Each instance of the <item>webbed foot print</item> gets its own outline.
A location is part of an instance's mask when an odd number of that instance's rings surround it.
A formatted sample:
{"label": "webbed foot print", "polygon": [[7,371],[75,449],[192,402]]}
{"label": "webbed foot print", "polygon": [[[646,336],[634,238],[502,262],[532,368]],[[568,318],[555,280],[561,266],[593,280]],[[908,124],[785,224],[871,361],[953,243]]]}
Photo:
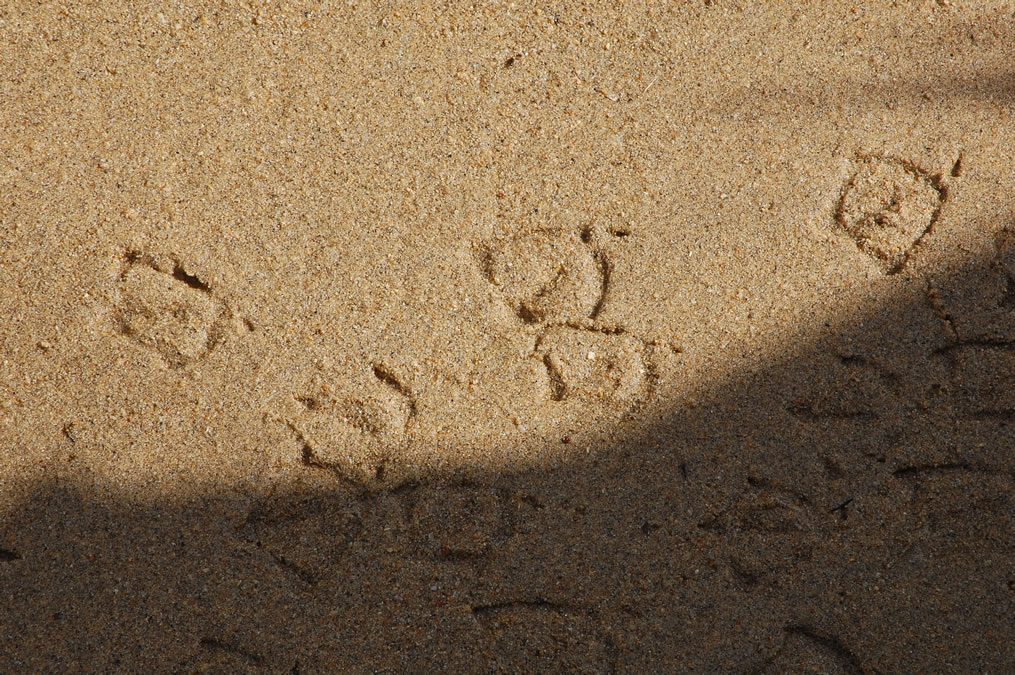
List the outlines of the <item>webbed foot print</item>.
{"label": "webbed foot print", "polygon": [[536,350],[545,365],[551,386],[552,398],[558,401],[573,398],[589,401],[633,404],[645,395],[648,384],[649,367],[646,362],[646,346],[641,340],[625,334],[615,334],[566,326],[552,326],[538,340]]}
{"label": "webbed foot print", "polygon": [[306,410],[295,420],[288,422],[288,426],[296,433],[301,444],[303,464],[327,469],[348,480],[366,487],[389,486],[399,480],[400,472],[394,469],[399,466],[393,461],[406,442],[406,432],[416,413],[416,401],[409,389],[386,366],[374,365],[371,369],[373,381],[348,394],[333,396],[327,386],[314,393],[295,397]]}
{"label": "webbed foot print", "polygon": [[945,190],[939,179],[907,162],[882,156],[865,157],[860,167],[846,185],[836,213],[837,224],[853,238],[860,249],[876,261],[887,274],[898,273],[905,264],[911,250],[931,228],[936,219],[945,196]]}
{"label": "webbed foot print", "polygon": [[209,285],[187,271],[182,262],[171,260],[163,260],[131,251],[126,254],[119,279],[118,298],[114,308],[114,316],[119,333],[158,353],[170,367],[180,367],[203,358],[219,346],[228,337],[251,329],[248,323],[235,321],[231,309],[212,294]]}
{"label": "webbed foot print", "polygon": [[508,304],[525,323],[558,322],[579,317],[594,317],[599,308],[604,294],[605,260],[580,237],[563,229],[535,230],[521,235],[487,251],[484,258],[484,270],[486,278],[501,290]]}

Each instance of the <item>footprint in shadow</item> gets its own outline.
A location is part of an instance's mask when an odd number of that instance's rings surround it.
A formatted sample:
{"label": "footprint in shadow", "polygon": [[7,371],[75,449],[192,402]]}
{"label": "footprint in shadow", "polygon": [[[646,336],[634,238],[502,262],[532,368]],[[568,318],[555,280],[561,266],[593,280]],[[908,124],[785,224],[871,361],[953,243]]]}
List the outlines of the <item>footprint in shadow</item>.
{"label": "footprint in shadow", "polygon": [[930,283],[930,299],[939,317],[949,325],[959,343],[981,342],[986,343],[1015,343],[1015,229],[1002,229],[994,237],[994,254],[990,259],[972,264],[963,270],[961,276],[941,281],[933,279]]}

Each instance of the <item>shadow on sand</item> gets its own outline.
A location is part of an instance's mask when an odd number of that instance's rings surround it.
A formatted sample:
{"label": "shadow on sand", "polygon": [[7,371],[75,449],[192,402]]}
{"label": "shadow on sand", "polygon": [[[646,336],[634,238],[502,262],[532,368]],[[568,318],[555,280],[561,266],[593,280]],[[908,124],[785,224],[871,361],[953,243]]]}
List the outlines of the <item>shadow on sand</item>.
{"label": "shadow on sand", "polygon": [[858,672],[935,669],[1005,671],[1015,666],[1015,453],[1015,253],[1000,251],[946,279],[912,281],[922,293],[892,299],[840,326],[817,326],[810,344],[735,381],[713,383],[711,399],[675,409],[646,433],[560,469],[402,487],[384,492],[290,490],[259,501],[207,494],[185,503],[118,503],[113,509],[82,485],[39,484],[33,498],[5,517],[0,540],[0,671],[177,671],[518,670],[644,671],[677,670]]}

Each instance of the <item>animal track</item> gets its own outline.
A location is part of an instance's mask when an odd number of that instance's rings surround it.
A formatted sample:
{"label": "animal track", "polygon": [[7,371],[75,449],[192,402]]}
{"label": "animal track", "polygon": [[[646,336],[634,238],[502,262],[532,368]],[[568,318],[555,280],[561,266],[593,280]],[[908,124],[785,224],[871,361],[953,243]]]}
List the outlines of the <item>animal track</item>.
{"label": "animal track", "polygon": [[371,382],[346,395],[332,396],[326,386],[313,393],[295,397],[304,408],[304,413],[287,425],[298,435],[304,464],[330,470],[347,479],[362,485],[373,486],[388,484],[395,478],[388,470],[396,450],[404,446],[408,426],[416,413],[416,401],[410,390],[385,366],[376,364],[371,367]]}
{"label": "animal track", "polygon": [[760,673],[784,673],[788,672],[811,673],[837,673],[848,674],[865,672],[857,656],[835,637],[824,635],[809,626],[793,625],[785,628],[785,639],[777,653],[753,672]]}
{"label": "animal track", "polygon": [[187,272],[181,262],[161,259],[131,251],[126,254],[118,286],[119,297],[114,309],[114,315],[118,331],[138,343],[157,352],[172,367],[180,367],[200,359],[212,351],[230,335],[249,330],[249,323],[244,327],[233,320],[233,314],[227,305],[213,296],[208,284]]}
{"label": "animal track", "polygon": [[946,285],[930,284],[929,297],[938,315],[952,330],[956,339],[960,342],[984,341],[989,342],[1015,342],[1015,230],[1002,230],[995,240],[995,255],[988,263],[972,265],[960,278],[950,278]]}
{"label": "animal track", "polygon": [[487,279],[502,291],[507,302],[523,321],[530,324],[551,321],[561,321],[581,317],[593,317],[600,306],[604,293],[605,261],[582,239],[562,229],[535,230],[514,238],[485,253],[484,270]]}
{"label": "animal track", "polygon": [[591,401],[615,401],[632,403],[641,398],[647,388],[649,368],[646,362],[646,345],[640,340],[628,334],[614,334],[568,326],[551,326],[537,340],[536,351],[546,367],[551,386],[552,398],[559,401],[575,398]]}
{"label": "animal track", "polygon": [[542,599],[518,600],[473,606],[471,611],[481,626],[489,632],[491,651],[498,656],[497,670],[547,672],[614,672],[616,658],[609,638],[600,635],[590,611],[582,607],[563,605]]}
{"label": "animal track", "polygon": [[836,220],[839,226],[856,241],[859,248],[873,258],[886,273],[893,274],[902,269],[912,249],[931,228],[937,217],[946,193],[938,178],[907,162],[882,156],[863,158],[860,167],[846,185],[836,211]]}
{"label": "animal track", "polygon": [[959,345],[947,351],[954,365],[953,381],[959,393],[960,404],[973,418],[984,419],[1015,420],[1015,343],[979,344]]}
{"label": "animal track", "polygon": [[258,671],[265,666],[266,658],[255,651],[221,639],[205,636],[196,643],[197,648],[191,657],[182,662],[171,665],[171,672],[196,673],[217,673]]}
{"label": "animal track", "polygon": [[[779,577],[787,568],[808,557],[820,538],[822,515],[816,513],[814,504],[803,494],[760,477],[752,477],[747,480],[749,488],[734,502],[714,509],[697,523],[698,528],[728,542],[734,542],[737,553],[729,559],[730,578],[746,589],[751,589]],[[838,507],[823,519],[833,518]]]}
{"label": "animal track", "polygon": [[498,490],[490,488],[475,488],[463,486],[425,486],[417,490],[410,508],[410,517],[415,539],[428,553],[450,559],[467,559],[483,555],[493,543],[506,534],[502,531],[507,525],[504,499]]}
{"label": "animal track", "polygon": [[276,563],[306,583],[312,585],[325,575],[342,554],[348,545],[363,529],[360,519],[342,507],[342,503],[319,497],[290,497],[281,499],[271,499],[252,511],[240,531],[245,538],[270,555]]}
{"label": "animal track", "polygon": [[873,420],[878,418],[882,411],[890,408],[893,398],[890,385],[892,381],[891,375],[882,372],[876,365],[859,356],[826,355],[824,363],[814,369],[816,375],[785,409],[792,415],[806,422],[818,422],[824,420]]}
{"label": "animal track", "polygon": [[959,462],[902,466],[891,473],[910,492],[906,511],[914,519],[909,541],[887,566],[911,562],[925,555],[930,539],[945,536],[949,538],[958,529],[962,529],[971,539],[986,547],[989,540],[1003,541],[1006,548],[1010,550],[1010,529],[1015,485],[1015,472],[1003,465],[1008,457],[998,456],[1001,466],[992,467]]}
{"label": "animal track", "polygon": [[237,657],[239,661],[245,662],[249,665],[259,665],[264,661],[263,657],[254,652],[214,638],[202,638],[199,643],[201,648],[207,650]]}
{"label": "animal track", "polygon": [[607,242],[626,238],[633,234],[629,228],[589,226],[578,233],[562,228],[531,231],[485,251],[483,268],[486,278],[503,293],[506,301],[524,323],[538,329],[533,352],[545,366],[553,401],[580,400],[588,402],[634,404],[643,398],[650,387],[654,372],[650,358],[652,343],[626,333],[621,329],[605,327],[597,321],[607,301],[612,281],[612,266],[606,252]]}
{"label": "animal track", "polygon": [[768,534],[801,532],[810,529],[812,525],[806,506],[806,501],[802,496],[770,485],[766,481],[755,479],[748,481],[756,491],[743,497],[732,509],[712,514],[700,522],[698,526],[702,529],[720,534],[724,534],[731,531],[744,531]]}

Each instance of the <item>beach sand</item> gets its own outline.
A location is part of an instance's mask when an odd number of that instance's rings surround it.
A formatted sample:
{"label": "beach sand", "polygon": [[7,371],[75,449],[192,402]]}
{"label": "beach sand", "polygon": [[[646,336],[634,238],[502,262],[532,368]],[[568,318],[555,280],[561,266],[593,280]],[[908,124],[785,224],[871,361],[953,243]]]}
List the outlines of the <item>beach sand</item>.
{"label": "beach sand", "polygon": [[72,5],[16,2],[0,9],[0,672],[247,672],[452,671],[715,672],[1010,671],[1015,665],[1015,7],[1010,2],[810,3],[685,2],[576,3],[543,4],[209,3]]}

